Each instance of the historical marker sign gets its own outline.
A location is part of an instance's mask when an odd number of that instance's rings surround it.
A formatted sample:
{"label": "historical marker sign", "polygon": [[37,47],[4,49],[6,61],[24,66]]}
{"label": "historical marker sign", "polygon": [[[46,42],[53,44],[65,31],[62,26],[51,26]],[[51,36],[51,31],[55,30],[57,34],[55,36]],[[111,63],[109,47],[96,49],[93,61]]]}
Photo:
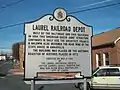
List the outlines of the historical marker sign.
{"label": "historical marker sign", "polygon": [[66,11],[63,9],[59,8],[54,11],[53,15],[49,14],[35,21],[31,22],[25,23],[25,36],[26,40],[25,47],[26,45],[25,52],[25,78],[32,78],[36,77],[36,73],[39,72],[81,72],[81,74],[87,77],[90,77],[91,75],[91,44],[92,28],[89,26],[84,24],[74,17],[72,16],[67,15]]}

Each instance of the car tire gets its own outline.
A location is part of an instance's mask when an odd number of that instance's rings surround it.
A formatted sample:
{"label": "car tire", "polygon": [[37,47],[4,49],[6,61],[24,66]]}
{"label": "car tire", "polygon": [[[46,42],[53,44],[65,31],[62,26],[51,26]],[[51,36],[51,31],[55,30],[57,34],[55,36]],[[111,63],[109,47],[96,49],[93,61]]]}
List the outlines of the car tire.
{"label": "car tire", "polygon": [[[82,83],[78,83],[75,87],[79,89],[80,90],[84,90],[84,84]],[[91,84],[87,83],[87,90],[91,90],[90,85]]]}

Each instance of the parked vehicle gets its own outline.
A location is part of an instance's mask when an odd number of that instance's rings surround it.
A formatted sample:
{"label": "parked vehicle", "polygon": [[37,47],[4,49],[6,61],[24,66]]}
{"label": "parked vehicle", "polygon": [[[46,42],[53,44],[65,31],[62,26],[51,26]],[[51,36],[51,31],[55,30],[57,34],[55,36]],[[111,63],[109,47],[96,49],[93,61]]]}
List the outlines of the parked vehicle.
{"label": "parked vehicle", "polygon": [[[112,65],[108,66],[103,66],[99,67],[94,70],[93,75],[91,78],[91,80],[87,83],[88,85],[86,86],[91,86],[88,88],[95,89],[120,89],[120,66],[117,66]],[[79,82],[81,83],[78,83],[76,87],[81,88],[83,89],[79,89],[81,90],[84,89],[81,87],[83,87],[83,83]]]}

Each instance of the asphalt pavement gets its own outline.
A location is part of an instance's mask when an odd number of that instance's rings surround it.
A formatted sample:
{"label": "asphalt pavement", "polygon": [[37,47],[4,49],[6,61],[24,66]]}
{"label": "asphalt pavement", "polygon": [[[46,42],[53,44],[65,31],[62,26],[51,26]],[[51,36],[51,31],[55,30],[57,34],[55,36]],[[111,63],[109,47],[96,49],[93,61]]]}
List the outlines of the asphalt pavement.
{"label": "asphalt pavement", "polygon": [[12,61],[2,61],[0,64],[0,73],[6,73],[7,74],[9,70],[13,68],[13,64]]}
{"label": "asphalt pavement", "polygon": [[[25,83],[23,80],[23,75],[18,75],[10,74],[8,71],[13,68],[13,63],[10,61],[4,61],[0,63],[0,90],[31,90],[31,86],[30,85]],[[75,84],[52,84],[44,85],[46,84],[41,85],[37,85],[39,84],[35,85],[35,90],[79,90],[75,88],[74,85]]]}
{"label": "asphalt pavement", "polygon": [[[5,76],[5,77],[0,79],[0,90],[31,90],[30,85],[26,84],[23,80],[23,76],[21,75],[7,75],[9,76]],[[52,84],[44,85],[46,84],[42,85],[37,85],[39,84],[35,85],[35,90],[79,90],[75,88],[74,85],[75,84]]]}
{"label": "asphalt pavement", "polygon": [[[8,72],[8,71],[13,68],[13,64],[12,61],[2,61],[4,62],[0,62],[0,90],[31,90],[31,86],[30,85],[25,83],[23,80],[23,76],[22,74],[20,75],[16,74],[18,75],[11,73]],[[47,84],[37,85],[39,84],[35,85],[35,90],[80,90],[76,88],[75,88],[74,84],[67,84],[63,83],[65,84]]]}

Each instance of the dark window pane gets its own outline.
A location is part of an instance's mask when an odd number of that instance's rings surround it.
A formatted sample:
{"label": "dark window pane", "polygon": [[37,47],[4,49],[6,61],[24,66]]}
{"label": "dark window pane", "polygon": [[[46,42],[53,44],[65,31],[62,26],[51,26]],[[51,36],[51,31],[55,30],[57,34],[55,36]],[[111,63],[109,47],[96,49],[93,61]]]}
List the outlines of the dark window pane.
{"label": "dark window pane", "polygon": [[103,53],[105,54],[105,61],[106,65],[109,65],[109,53],[105,52],[107,53]]}
{"label": "dark window pane", "polygon": [[116,76],[120,75],[119,69],[115,68],[113,69],[109,69],[109,76]]}
{"label": "dark window pane", "polygon": [[106,61],[106,65],[109,65],[109,61]]}
{"label": "dark window pane", "polygon": [[101,61],[99,59],[98,63],[100,67],[101,65]]}
{"label": "dark window pane", "polygon": [[98,60],[99,60],[103,59],[101,58],[101,54],[98,54]]}
{"label": "dark window pane", "polygon": [[96,73],[98,77],[99,76],[106,76],[107,72],[107,69],[102,69],[100,70]]}
{"label": "dark window pane", "polygon": [[109,58],[109,54],[107,53],[105,53],[105,58]]}
{"label": "dark window pane", "polygon": [[109,68],[109,72],[119,72],[119,69],[115,68],[111,68],[110,70]]}
{"label": "dark window pane", "polygon": [[101,54],[98,53],[97,56],[98,54],[98,66],[101,66],[102,65],[101,61],[102,59]]}

